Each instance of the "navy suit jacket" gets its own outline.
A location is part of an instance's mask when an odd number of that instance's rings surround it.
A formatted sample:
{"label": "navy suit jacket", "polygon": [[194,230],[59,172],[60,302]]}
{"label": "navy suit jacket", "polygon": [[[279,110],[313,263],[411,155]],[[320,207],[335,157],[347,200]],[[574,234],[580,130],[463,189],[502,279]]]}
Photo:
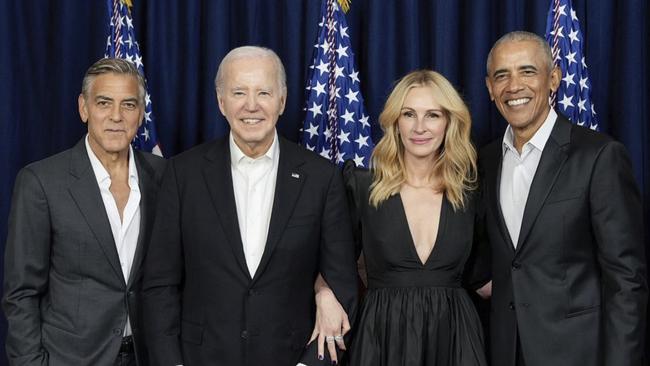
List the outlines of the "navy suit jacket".
{"label": "navy suit jacket", "polygon": [[315,310],[313,286],[318,272],[322,273],[340,302],[352,317],[356,300],[356,268],[352,235],[344,188],[340,171],[324,159],[284,139],[279,139],[280,153],[275,193],[267,241],[261,261],[254,277],[250,276],[243,251],[233,190],[228,138],[225,138],[196,147],[170,160],[162,185],[154,232],[145,263],[144,288],[145,321],[152,364],[159,366],[183,364],[187,366],[222,365],[258,365],[267,364],[295,366],[305,348],[314,326]]}

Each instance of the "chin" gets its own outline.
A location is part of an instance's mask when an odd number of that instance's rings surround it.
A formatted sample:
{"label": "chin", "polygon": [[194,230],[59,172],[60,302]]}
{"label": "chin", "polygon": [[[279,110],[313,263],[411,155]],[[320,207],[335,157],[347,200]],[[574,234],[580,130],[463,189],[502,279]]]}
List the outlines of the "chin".
{"label": "chin", "polygon": [[524,120],[510,119],[506,119],[506,120],[511,127],[514,128],[524,128],[530,125],[532,123],[528,120]]}
{"label": "chin", "polygon": [[110,153],[117,153],[122,152],[129,149],[129,142],[125,143],[121,143],[111,144],[107,144],[105,147],[105,151],[109,152]]}
{"label": "chin", "polygon": [[240,139],[241,141],[242,142],[246,144],[255,144],[260,143],[265,140],[263,136],[255,135],[241,135]]}
{"label": "chin", "polygon": [[436,155],[437,151],[429,151],[425,152],[421,151],[408,151],[407,150],[406,155],[410,155],[412,158],[420,160],[425,159],[434,159]]}

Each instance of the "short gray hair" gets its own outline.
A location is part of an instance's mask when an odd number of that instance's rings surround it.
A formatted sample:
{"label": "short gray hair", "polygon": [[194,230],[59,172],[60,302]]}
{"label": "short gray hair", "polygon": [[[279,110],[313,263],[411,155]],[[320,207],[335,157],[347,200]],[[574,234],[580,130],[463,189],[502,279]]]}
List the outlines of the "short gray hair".
{"label": "short gray hair", "polygon": [[248,58],[262,58],[267,57],[272,59],[276,66],[278,84],[281,88],[282,92],[286,95],[287,90],[286,77],[286,73],[281,60],[277,54],[272,50],[268,48],[257,46],[243,46],[231,50],[222,60],[218,67],[215,79],[215,88],[218,94],[221,91],[224,81],[225,66],[230,62],[237,59]]}
{"label": "short gray hair", "polygon": [[144,105],[146,89],[146,85],[144,77],[139,72],[136,66],[131,62],[124,59],[116,58],[102,58],[89,67],[84,76],[82,83],[82,88],[81,93],[86,100],[88,99],[90,90],[95,79],[98,76],[111,73],[121,75],[128,75],[134,77],[138,81],[139,91],[138,100]]}
{"label": "short gray hair", "polygon": [[502,44],[508,42],[531,41],[535,42],[543,52],[545,58],[544,62],[548,68],[549,73],[554,67],[554,63],[552,53],[550,46],[546,40],[538,35],[537,34],[525,31],[513,31],[504,35],[495,42],[488,55],[486,65],[486,72],[489,77],[489,70],[492,60],[494,50]]}

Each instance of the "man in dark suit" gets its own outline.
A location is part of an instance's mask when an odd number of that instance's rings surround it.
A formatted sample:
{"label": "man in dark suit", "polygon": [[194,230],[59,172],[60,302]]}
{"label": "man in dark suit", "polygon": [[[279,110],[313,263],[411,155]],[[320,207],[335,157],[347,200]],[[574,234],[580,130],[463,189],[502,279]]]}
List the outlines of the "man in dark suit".
{"label": "man in dark suit", "polygon": [[72,148],[21,169],[16,180],[8,228],[9,232],[6,246],[3,307],[8,321],[6,345],[10,365],[71,366],[124,365],[146,364],[140,336],[139,287],[141,280],[140,266],[153,219],[155,199],[164,168],[164,159],[134,150],[130,146],[143,117],[145,91],[144,80],[133,64],[120,59],[102,59],[89,68],[83,80],[82,92],[78,99],[80,116],[89,129],[87,135]]}
{"label": "man in dark suit", "polygon": [[554,66],[549,46],[540,36],[526,32],[511,32],[497,41],[488,55],[486,84],[491,98],[509,125],[503,138],[485,147],[479,155],[486,207],[486,225],[492,251],[491,355],[494,366],[638,366],[643,364],[647,289],[641,200],[624,147],[605,135],[571,124],[549,107],[549,96],[561,83],[561,71]]}
{"label": "man in dark suit", "polygon": [[278,56],[269,49],[247,46],[232,50],[221,62],[215,82],[219,107],[232,129],[228,137],[201,145],[171,159],[163,181],[152,241],[145,261],[144,296],[146,333],[152,363],[158,366],[249,365],[295,366],[309,339],[315,320],[314,284],[318,274],[322,275],[348,313],[352,312],[356,299],[356,280],[354,248],[341,175],[336,167],[318,156],[278,136],[275,127],[286,101],[286,85],[284,69]]}

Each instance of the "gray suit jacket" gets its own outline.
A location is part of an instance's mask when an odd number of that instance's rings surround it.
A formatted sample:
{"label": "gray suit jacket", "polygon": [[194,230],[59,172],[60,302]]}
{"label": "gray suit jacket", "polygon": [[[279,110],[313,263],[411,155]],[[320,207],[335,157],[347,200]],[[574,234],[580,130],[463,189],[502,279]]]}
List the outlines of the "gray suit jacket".
{"label": "gray suit jacket", "polygon": [[117,357],[128,315],[131,320],[137,353],[143,365],[143,345],[140,338],[140,318],[138,302],[141,277],[140,268],[153,219],[155,199],[165,164],[165,160],[150,154],[135,151],[135,157],[141,195],[141,224],[138,242],[129,282],[125,283],[108,219],[96,180],[82,139],[73,148],[23,168],[17,176],[12,201],[5,255],[4,294],[2,305],[8,321],[6,347],[10,365],[112,365]]}

